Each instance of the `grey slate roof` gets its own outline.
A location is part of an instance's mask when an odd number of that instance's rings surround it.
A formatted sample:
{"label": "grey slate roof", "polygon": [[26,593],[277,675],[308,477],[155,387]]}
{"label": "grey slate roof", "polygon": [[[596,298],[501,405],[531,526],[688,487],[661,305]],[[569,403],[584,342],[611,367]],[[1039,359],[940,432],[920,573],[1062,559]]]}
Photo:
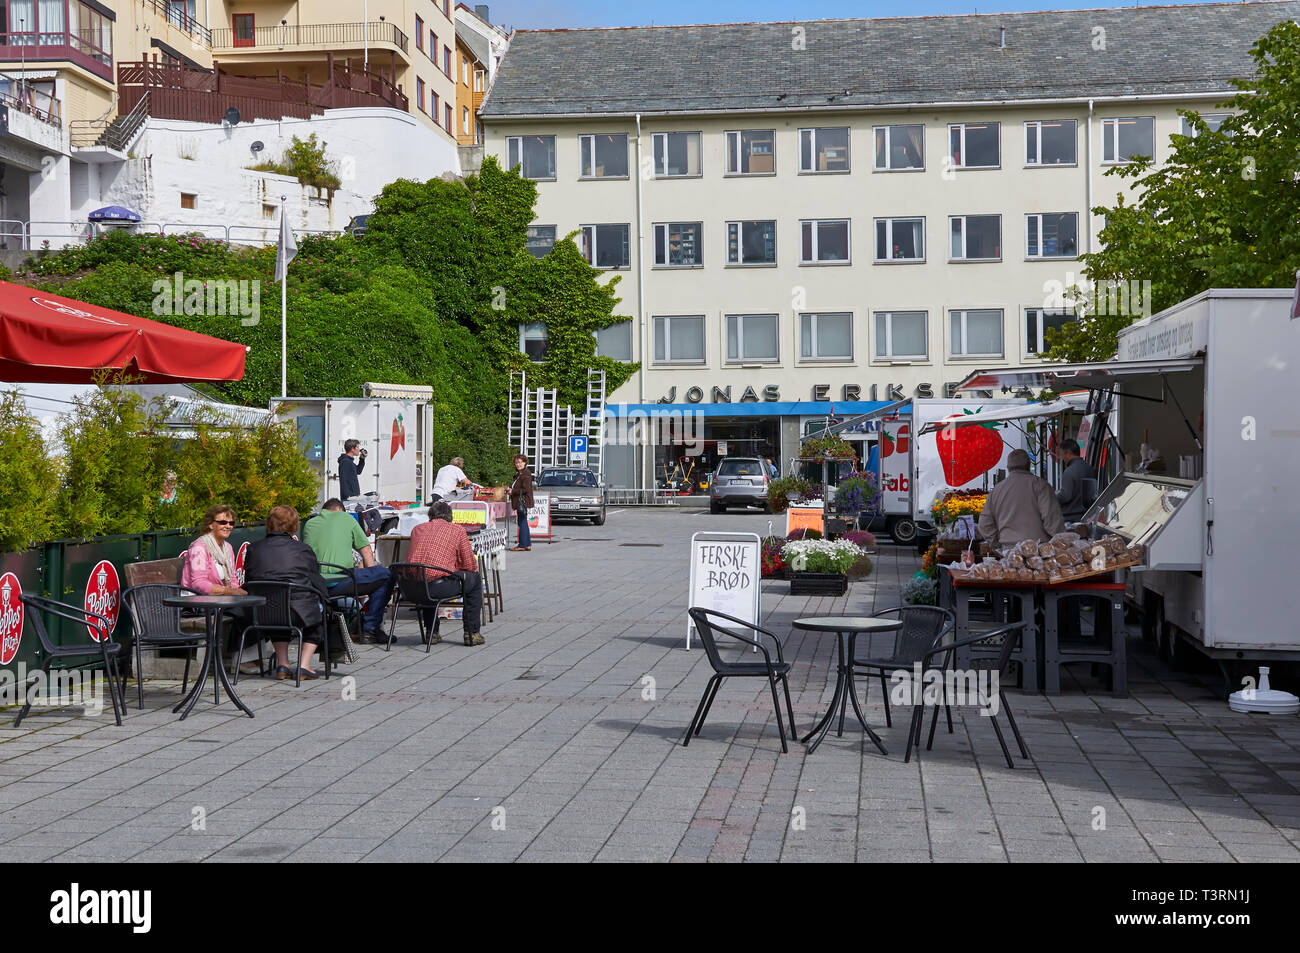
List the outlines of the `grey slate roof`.
{"label": "grey slate roof", "polygon": [[455,29],[456,37],[470,49],[481,64],[486,68],[490,63],[490,47],[487,39],[474,30],[457,23]]}
{"label": "grey slate roof", "polygon": [[[624,115],[674,112],[769,111],[790,108],[861,106],[1195,93],[1232,90],[1227,80],[1254,72],[1248,51],[1257,39],[1282,20],[1300,18],[1300,1],[1224,3],[980,15],[809,21],[804,22],[515,32],[492,89],[479,114],[486,120],[573,115]],[[803,29],[806,50],[792,49],[796,24]],[[1104,28],[1105,50],[1094,50],[1095,27]],[[1006,27],[1006,49],[999,49],[999,27]]]}

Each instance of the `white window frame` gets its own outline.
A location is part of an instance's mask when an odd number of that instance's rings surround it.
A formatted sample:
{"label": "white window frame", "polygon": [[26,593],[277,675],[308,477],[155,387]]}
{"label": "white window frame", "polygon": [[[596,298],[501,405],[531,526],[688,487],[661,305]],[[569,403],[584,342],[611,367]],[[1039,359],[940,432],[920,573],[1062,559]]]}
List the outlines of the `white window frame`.
{"label": "white window frame", "polygon": [[[1029,260],[1054,260],[1061,259],[1072,260],[1078,258],[1079,233],[1079,214],[1075,212],[1052,212],[1048,213],[1028,213],[1025,217],[1025,257]],[[1045,215],[1054,216],[1073,216],[1075,224],[1075,241],[1076,249],[1073,254],[1063,254],[1049,255],[1043,254],[1044,241],[1043,237],[1042,220]],[[1031,223],[1036,221],[1037,225],[1039,250],[1037,254],[1031,253],[1030,227]]]}
{"label": "white window frame", "polygon": [[[810,219],[800,220],[800,229],[799,242],[800,256],[799,265],[804,266],[829,266],[850,265],[852,261],[851,219],[843,218],[834,219]],[[843,223],[845,227],[847,258],[840,260],[822,260],[818,257],[819,251],[819,234],[818,225],[826,223]],[[811,227],[812,249],[814,258],[808,259],[803,258],[804,245],[803,238],[803,232],[806,227]]]}
{"label": "white window frame", "polygon": [[[1001,308],[967,308],[947,310],[949,345],[949,358],[955,360],[1001,358],[1005,355],[1006,345],[1005,310]],[[967,317],[973,311],[984,311],[995,312],[1000,315],[1001,345],[1000,351],[996,353],[967,353],[966,342],[968,336]],[[961,352],[957,351],[952,340],[951,323],[953,315],[960,315],[961,321]]]}
{"label": "white window frame", "polygon": [[[946,237],[950,262],[995,262],[1002,261],[1004,256],[1002,247],[1004,237],[1002,227],[1002,217],[1000,213],[980,213],[978,214],[949,216],[949,227]],[[989,258],[971,258],[966,255],[968,231],[966,220],[973,217],[992,217],[998,219],[998,246],[1000,253],[997,257]],[[951,233],[953,220],[962,220],[962,255],[954,258],[951,253]]]}
{"label": "white window frame", "polygon": [[[1025,160],[1025,168],[1063,168],[1078,167],[1078,121],[1073,119],[1060,119],[1058,120],[1044,120],[1026,121],[1024,125],[1026,141]],[[1045,123],[1068,123],[1074,126],[1074,160],[1070,162],[1056,163],[1047,163],[1042,161],[1042,128]],[[1031,141],[1034,146],[1036,157],[1032,162],[1029,158],[1029,148]]]}
{"label": "white window frame", "polygon": [[[770,313],[728,313],[723,315],[723,363],[730,365],[771,365],[780,364],[780,314]],[[744,318],[772,318],[775,323],[776,333],[774,337],[777,352],[771,357],[749,358],[744,357]],[[730,324],[734,318],[737,324],[737,340],[738,356],[733,358],[728,355],[727,348],[730,337]]]}
{"label": "white window frame", "polygon": [[[1214,113],[1201,113],[1197,112],[1198,116],[1208,124],[1212,120],[1216,120],[1221,127],[1222,122],[1234,114],[1230,112]],[[1187,117],[1180,115],[1180,130],[1182,135],[1189,138],[1196,138],[1197,132],[1188,122]]]}
{"label": "white window frame", "polygon": [[[550,139],[552,143],[551,153],[555,160],[555,168],[552,175],[535,178],[527,175],[523,160],[524,156],[523,139],[534,137],[516,136],[506,138],[506,160],[508,169],[519,167],[521,176],[532,181],[556,181],[558,172],[558,154],[556,150],[556,136],[537,136],[540,139]],[[518,161],[511,163],[511,149],[518,149]],[[430,111],[435,123],[437,122],[437,117]]]}
{"label": "white window frame", "polygon": [[[1078,312],[1064,308],[1025,307],[1023,311],[1025,321],[1024,325],[1023,352],[1027,359],[1042,359],[1046,350],[1044,317],[1046,313],[1062,314],[1072,316],[1072,320],[1078,321]],[[1040,351],[1032,351],[1029,347],[1028,321],[1030,320],[1030,315],[1036,313],[1036,325],[1037,339],[1044,349]]]}
{"label": "white window frame", "polygon": [[[916,123],[897,123],[873,127],[872,149],[873,163],[873,172],[924,172],[926,165],[926,158],[925,125]],[[914,127],[918,127],[922,129],[921,143],[922,147],[921,165],[916,167],[900,167],[896,168],[891,165],[880,166],[876,164],[876,138],[882,130],[885,134],[885,154],[887,164],[892,153],[892,132],[893,128]]]}
{"label": "white window frame", "polygon": [[[800,128],[798,132],[798,148],[799,174],[814,174],[818,175],[847,174],[852,171],[852,126],[824,126]],[[817,152],[817,133],[822,129],[829,130],[843,130],[846,134],[846,161],[849,167],[844,169],[820,170],[813,168],[803,168],[803,150],[805,135],[809,138],[810,150],[810,160],[815,164]]]}
{"label": "white window frame", "polygon": [[[948,124],[947,153],[953,168],[961,170],[988,170],[1001,168],[1001,121],[954,123]],[[966,132],[968,128],[977,126],[990,127],[996,130],[997,150],[997,164],[991,165],[972,166],[965,163],[965,159],[968,154],[966,146]],[[955,161],[952,156],[952,132],[955,128],[961,130],[960,142],[961,162]]]}
{"label": "white window frame", "polygon": [[[724,254],[724,267],[746,268],[776,267],[779,259],[775,246],[776,230],[776,220],[742,220],[725,222],[725,234],[726,250]],[[743,253],[743,226],[746,222],[761,223],[769,223],[773,226],[774,242],[774,256],[772,261],[748,262],[742,261]],[[733,262],[730,258],[731,233],[733,226],[737,231],[737,259]]]}
{"label": "white window frame", "polygon": [[[580,237],[580,249],[591,266],[603,271],[629,270],[631,262],[630,223],[594,223],[579,225]],[[628,255],[626,263],[616,266],[602,266],[595,263],[598,257],[596,245],[596,229],[602,226],[620,226],[627,229],[627,245]]]}
{"label": "white window frame", "polygon": [[[724,176],[754,176],[775,175],[777,171],[776,164],[776,152],[775,147],[776,129],[750,129],[728,130],[724,132]],[[766,172],[744,172],[739,169],[741,162],[741,148],[743,144],[743,133],[771,132],[772,138],[772,156],[773,170]],[[730,164],[733,140],[735,144],[735,150],[737,162],[737,169],[732,170]]]}
{"label": "white window frame", "polygon": [[541,359],[536,359],[529,355],[525,348],[526,342],[529,338],[528,332],[530,328],[541,328],[541,336],[539,337],[534,334],[531,339],[544,341],[545,348],[549,349],[549,334],[544,323],[538,322],[519,325],[519,351],[527,357],[533,363],[542,363],[547,359],[545,355]]}
{"label": "white window frame", "polygon": [[[1151,116],[1129,116],[1102,119],[1102,165],[1120,165],[1130,163],[1132,158],[1119,158],[1119,152],[1118,141],[1120,124],[1127,121],[1144,120],[1150,121],[1152,131],[1151,142],[1151,158],[1155,159],[1155,118]],[[1105,158],[1109,148],[1112,158]]]}
{"label": "white window frame", "polygon": [[468,107],[462,106],[462,134],[467,135],[471,133],[470,124],[470,115]]}
{"label": "white window frame", "polygon": [[[924,362],[929,361],[928,310],[900,310],[898,311],[878,311],[873,313],[873,322],[872,331],[877,342],[881,337],[875,327],[875,318],[884,316],[885,320],[885,355],[877,354],[874,345],[870,348],[871,360],[880,363],[910,362]],[[921,314],[925,352],[919,355],[897,355],[893,353],[892,338],[893,316]]]}
{"label": "white window frame", "polygon": [[[652,249],[654,256],[654,262],[652,267],[668,269],[696,269],[704,267],[703,258],[704,243],[703,232],[703,222],[672,222],[654,223],[652,238],[654,243]],[[697,230],[696,250],[698,258],[695,262],[688,264],[674,264],[667,262],[668,252],[669,229],[675,226],[695,226]],[[661,230],[665,257],[663,263],[658,260]]]}
{"label": "white window frame", "polygon": [[[854,330],[854,315],[853,311],[839,312],[828,311],[822,312],[797,312],[796,330],[799,363],[853,363],[855,353]],[[824,315],[829,316],[847,315],[848,319],[849,354],[825,357],[818,355],[818,318]],[[809,356],[804,356],[802,344],[803,320],[805,316],[811,317],[810,327],[812,338]]]}
{"label": "white window frame", "polygon": [[486,85],[486,70],[480,69],[474,70],[474,79],[473,92],[484,92]]}
{"label": "white window frame", "polygon": [[[703,161],[703,150],[702,133],[698,131],[685,131],[681,132],[662,132],[652,134],[652,146],[651,153],[654,170],[654,178],[659,179],[673,179],[702,177]],[[660,166],[657,158],[660,144],[662,141],[664,160],[663,167],[667,169],[667,138],[674,135],[696,136],[700,143],[698,151],[700,166],[700,171],[689,173],[671,174],[660,171]]]}
{"label": "white window frame", "polygon": [[[653,315],[651,326],[651,348],[652,364],[659,365],[693,366],[706,364],[708,355],[707,344],[707,322],[704,314],[673,314],[669,315]],[[701,358],[671,360],[671,321],[676,318],[684,318],[699,319],[702,330]],[[660,321],[664,321],[664,357],[660,359],[656,352],[657,337],[656,324]]]}
{"label": "white window frame", "polygon": [[[593,134],[579,134],[579,178],[586,181],[595,180],[627,180],[630,176],[631,166],[628,160],[629,137],[626,133],[610,132]],[[629,172],[621,175],[596,175],[596,140],[598,136],[623,137],[624,161]],[[590,147],[590,174],[586,171],[588,167],[586,163],[586,149]]]}
{"label": "white window frame", "polygon": [[[873,262],[881,264],[922,264],[926,262],[927,242],[925,222],[925,216],[897,216],[877,218],[873,220]],[[886,226],[886,247],[892,250],[893,242],[893,228],[895,222],[914,222],[918,220],[921,224],[921,256],[916,258],[907,258],[879,257],[878,250],[875,246],[879,224],[883,222]]]}

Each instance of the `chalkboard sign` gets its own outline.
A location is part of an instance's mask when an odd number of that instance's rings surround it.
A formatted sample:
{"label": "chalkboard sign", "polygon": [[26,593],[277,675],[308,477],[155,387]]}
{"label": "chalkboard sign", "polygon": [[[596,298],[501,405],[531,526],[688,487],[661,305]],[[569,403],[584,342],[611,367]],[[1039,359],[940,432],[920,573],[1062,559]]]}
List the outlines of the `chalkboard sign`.
{"label": "chalkboard sign", "polygon": [[[750,622],[758,623],[761,579],[761,541],[756,533],[739,533],[699,532],[693,535],[691,540],[688,608],[698,607],[722,612]],[[686,647],[689,651],[693,625],[688,616]]]}

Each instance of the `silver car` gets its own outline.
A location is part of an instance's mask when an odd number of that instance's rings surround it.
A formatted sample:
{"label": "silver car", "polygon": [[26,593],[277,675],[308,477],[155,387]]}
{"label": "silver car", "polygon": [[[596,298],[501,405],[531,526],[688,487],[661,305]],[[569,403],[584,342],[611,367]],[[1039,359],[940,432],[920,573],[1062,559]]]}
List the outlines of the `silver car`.
{"label": "silver car", "polygon": [[721,513],[730,505],[756,506],[770,512],[768,493],[770,481],[770,471],[765,460],[758,457],[727,457],[722,460],[715,471],[710,488],[710,510],[714,513]]}
{"label": "silver car", "polygon": [[595,526],[604,525],[606,512],[605,489],[594,472],[584,468],[551,468],[542,472],[536,483],[536,488],[550,493],[550,512],[552,519],[562,518],[590,519]]}

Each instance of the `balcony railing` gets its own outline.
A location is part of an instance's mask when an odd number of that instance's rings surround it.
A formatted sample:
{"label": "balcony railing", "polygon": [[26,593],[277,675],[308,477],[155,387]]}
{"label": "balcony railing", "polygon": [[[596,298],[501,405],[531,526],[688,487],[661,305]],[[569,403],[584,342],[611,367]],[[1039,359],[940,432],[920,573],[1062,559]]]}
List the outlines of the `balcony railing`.
{"label": "balcony railing", "polygon": [[63,32],[0,32],[0,62],[4,62],[7,67],[23,62],[34,64],[54,60],[67,60],[77,64],[102,77],[111,81],[113,77],[111,51],[103,51],[78,34]]}
{"label": "balcony railing", "polygon": [[152,7],[157,14],[165,19],[175,27],[189,35],[200,40],[205,44],[211,44],[212,32],[207,27],[198,22],[197,18],[188,14],[182,4],[169,4],[164,0],[145,0],[148,6]]}
{"label": "balcony railing", "polygon": [[43,122],[58,128],[62,127],[60,100],[14,77],[0,74],[0,101],[12,111],[28,114]]}
{"label": "balcony railing", "polygon": [[335,50],[361,47],[365,44],[393,44],[404,53],[408,53],[408,36],[394,24],[388,22],[289,25],[256,27],[251,31],[220,28],[211,31],[211,44],[213,51],[281,50],[292,47],[317,47]]}

